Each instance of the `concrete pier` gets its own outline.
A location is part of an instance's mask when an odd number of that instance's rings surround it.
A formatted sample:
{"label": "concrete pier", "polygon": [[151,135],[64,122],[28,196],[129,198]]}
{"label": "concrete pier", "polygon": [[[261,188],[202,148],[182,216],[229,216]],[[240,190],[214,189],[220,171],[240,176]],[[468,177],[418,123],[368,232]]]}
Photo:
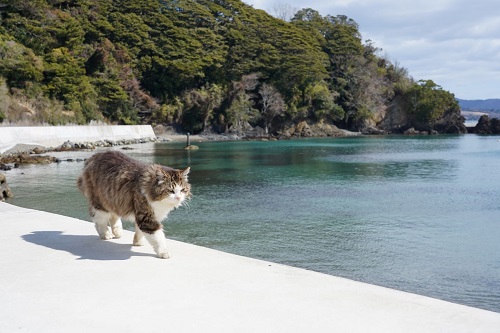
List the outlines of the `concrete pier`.
{"label": "concrete pier", "polygon": [[13,147],[17,144],[35,144],[50,147],[55,147],[61,145],[66,141],[79,142],[92,142],[109,139],[115,141],[126,139],[156,138],[151,125],[114,125],[92,126],[88,126],[51,126],[29,127],[0,127],[0,153],[1,153]]}
{"label": "concrete pier", "polygon": [[121,239],[106,241],[99,239],[92,223],[49,213],[16,207],[6,203],[0,203],[0,332],[159,332],[416,332],[465,332],[498,333],[500,328],[500,314],[296,268],[234,255],[175,241],[168,240],[168,249],[173,258],[166,260],[158,259],[150,246],[131,247],[133,233],[126,231]]}

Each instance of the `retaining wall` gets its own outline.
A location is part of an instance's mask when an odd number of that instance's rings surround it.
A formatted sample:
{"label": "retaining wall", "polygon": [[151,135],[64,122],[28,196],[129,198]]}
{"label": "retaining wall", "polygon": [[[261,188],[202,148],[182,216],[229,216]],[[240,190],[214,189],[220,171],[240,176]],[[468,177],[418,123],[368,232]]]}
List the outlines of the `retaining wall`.
{"label": "retaining wall", "polygon": [[35,144],[50,147],[56,147],[67,141],[78,142],[93,142],[106,139],[115,141],[125,139],[156,138],[151,125],[113,125],[111,126],[51,126],[29,127],[0,127],[0,153],[5,151],[13,147],[17,144]]}

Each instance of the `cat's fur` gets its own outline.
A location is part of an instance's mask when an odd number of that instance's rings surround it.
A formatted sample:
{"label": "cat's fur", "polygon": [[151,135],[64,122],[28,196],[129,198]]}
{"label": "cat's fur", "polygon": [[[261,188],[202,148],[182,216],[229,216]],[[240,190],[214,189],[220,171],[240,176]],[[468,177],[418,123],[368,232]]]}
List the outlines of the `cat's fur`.
{"label": "cat's fur", "polygon": [[[153,247],[159,258],[169,258],[166,246],[166,241],[161,222],[171,210],[180,206],[191,196],[190,187],[187,176],[190,169],[178,170],[156,164],[149,165],[133,159],[118,151],[107,151],[95,154],[86,161],[84,169],[77,182],[78,187],[88,199],[89,211],[99,236],[103,239],[120,238],[122,233],[122,223],[120,218],[134,220],[135,226],[134,245],[142,245],[142,240],[144,236]],[[111,232],[107,226],[111,226]]]}

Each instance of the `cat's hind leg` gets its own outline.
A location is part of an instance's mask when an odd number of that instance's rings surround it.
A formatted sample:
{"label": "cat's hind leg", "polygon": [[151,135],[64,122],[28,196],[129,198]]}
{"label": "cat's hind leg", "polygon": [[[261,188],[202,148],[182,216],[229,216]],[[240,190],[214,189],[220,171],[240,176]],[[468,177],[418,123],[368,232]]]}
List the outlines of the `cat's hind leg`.
{"label": "cat's hind leg", "polygon": [[111,227],[112,233],[114,236],[114,238],[121,238],[123,231],[122,221],[121,221],[120,217],[112,213],[109,222]]}
{"label": "cat's hind leg", "polygon": [[113,233],[109,230],[108,226],[108,222],[109,223],[113,214],[110,213],[105,211],[96,209],[92,209],[92,219],[95,224],[95,227],[101,239],[107,240],[113,238]]}

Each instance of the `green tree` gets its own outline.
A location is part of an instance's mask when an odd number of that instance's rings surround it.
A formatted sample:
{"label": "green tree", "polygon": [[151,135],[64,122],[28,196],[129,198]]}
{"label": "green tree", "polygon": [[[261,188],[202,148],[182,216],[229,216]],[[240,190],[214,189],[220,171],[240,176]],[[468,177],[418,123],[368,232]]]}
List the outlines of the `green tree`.
{"label": "green tree", "polygon": [[241,129],[246,122],[257,120],[259,116],[258,110],[254,108],[254,101],[255,96],[254,92],[259,84],[260,74],[256,73],[253,73],[248,75],[244,75],[241,80],[232,82],[230,87],[225,95],[225,99],[221,102],[221,111],[219,114],[218,120],[220,124],[226,132],[231,128],[237,130]]}
{"label": "green tree", "polygon": [[85,75],[85,70],[84,65],[71,55],[68,49],[63,47],[55,49],[45,57],[46,63],[44,74],[44,90],[51,98],[55,98],[63,101],[67,107],[76,108],[77,112],[81,112],[87,120],[98,118],[95,102],[97,95],[90,81],[89,77]]}
{"label": "green tree", "polygon": [[185,130],[195,133],[208,129],[210,121],[214,114],[214,110],[219,107],[222,101],[223,91],[220,86],[214,84],[198,89],[194,89],[187,91],[183,94],[182,101],[185,109],[183,113],[184,117]]}
{"label": "green tree", "polygon": [[306,91],[306,97],[308,101],[308,106],[313,117],[318,120],[323,120],[327,119],[334,120],[343,119],[344,115],[344,111],[340,106],[335,103],[336,94],[331,92],[328,88],[327,82],[322,81],[308,87]]}
{"label": "green tree", "polygon": [[[356,66],[360,62],[356,60],[363,56],[363,47],[357,23],[353,20],[343,15],[322,17],[318,12],[310,8],[306,8],[297,12],[291,22],[298,27],[303,29],[312,31],[313,36],[317,39],[323,51],[329,59],[326,68],[329,74],[329,88],[336,97],[337,102],[334,108],[337,115],[354,116],[361,110],[356,108],[354,101],[355,91],[355,81]],[[340,112],[339,105],[344,111]],[[311,87],[315,87],[314,83]]]}
{"label": "green tree", "polygon": [[460,109],[454,95],[442,89],[442,87],[438,85],[431,80],[419,80],[407,93],[407,97],[410,103],[409,112],[412,122],[417,127],[426,130],[433,127],[438,120],[448,111],[459,111]]}
{"label": "green tree", "polygon": [[44,69],[42,60],[33,53],[31,49],[27,48],[13,40],[9,40],[7,36],[0,35],[0,76],[6,78],[9,87],[26,88],[26,84],[31,81],[36,82],[41,82],[43,75],[43,69]]}

